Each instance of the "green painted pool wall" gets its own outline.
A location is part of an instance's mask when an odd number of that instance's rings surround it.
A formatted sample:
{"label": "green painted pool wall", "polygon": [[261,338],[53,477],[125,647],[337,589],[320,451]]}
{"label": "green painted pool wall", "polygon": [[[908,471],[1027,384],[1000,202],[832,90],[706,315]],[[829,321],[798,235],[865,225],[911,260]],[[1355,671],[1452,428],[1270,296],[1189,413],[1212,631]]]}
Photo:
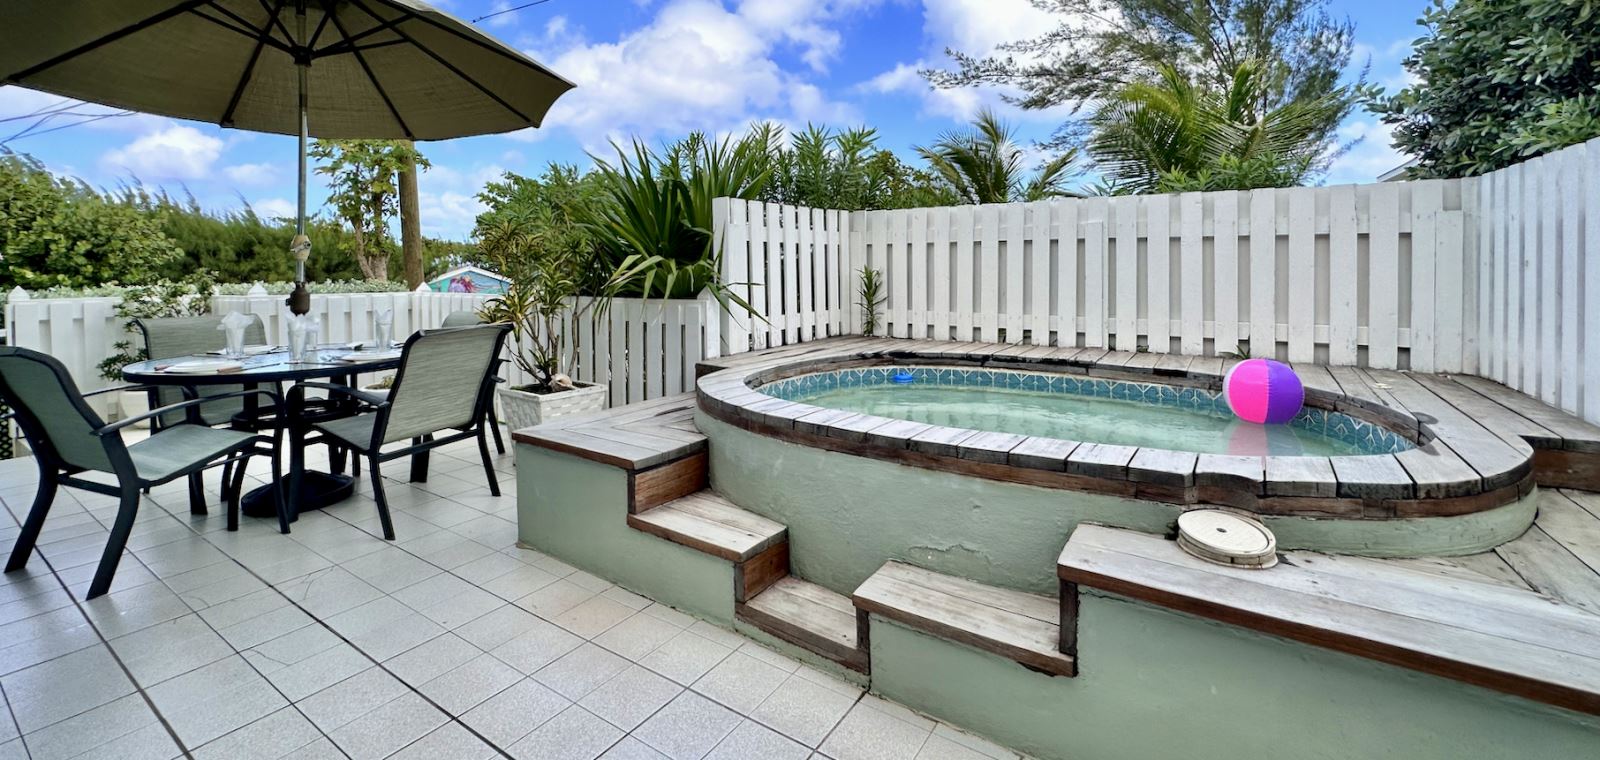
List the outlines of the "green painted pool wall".
{"label": "green painted pool wall", "polygon": [[[788,526],[794,574],[847,595],[890,558],[987,583],[1039,593],[1054,593],[1056,561],[1069,533],[1083,520],[1156,533],[1170,533],[1183,507],[1167,503],[1039,487],[938,471],[820,449],[754,433],[699,413],[695,421],[710,440],[710,477],[714,489],[740,506]],[[1481,552],[1520,535],[1534,519],[1534,498],[1473,515],[1379,521],[1268,517],[1282,549],[1307,549],[1379,556],[1416,556]]]}
{"label": "green painted pool wall", "polygon": [[626,524],[627,478],[623,469],[521,443],[516,445],[516,459],[519,539],[523,544],[663,603],[729,627],[733,622],[733,564],[634,529]]}
{"label": "green painted pool wall", "polygon": [[793,574],[848,596],[887,560],[896,559],[936,571],[1036,593],[1055,593],[1056,562],[1068,535],[1080,520],[1100,521],[1157,533],[1166,532],[1181,511],[1176,505],[1028,486],[918,468],[794,444],[736,428],[701,413],[696,423],[711,440],[709,467],[713,488],[737,505],[788,526]]}
{"label": "green painted pool wall", "polygon": [[1043,675],[991,654],[924,634],[875,616],[871,620],[872,691],[1045,760],[1238,760],[1242,758],[1446,760],[1535,760],[1600,757],[1600,720],[1472,686],[1239,629],[1123,599],[1085,593],[1081,602],[1080,676],[1072,679]]}

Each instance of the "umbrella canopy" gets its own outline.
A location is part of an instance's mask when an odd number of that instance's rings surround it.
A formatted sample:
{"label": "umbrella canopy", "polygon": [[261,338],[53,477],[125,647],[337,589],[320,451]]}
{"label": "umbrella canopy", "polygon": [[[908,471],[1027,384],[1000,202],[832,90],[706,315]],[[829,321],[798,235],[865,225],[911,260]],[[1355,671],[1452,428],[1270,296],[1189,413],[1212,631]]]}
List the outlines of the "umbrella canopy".
{"label": "umbrella canopy", "polygon": [[528,57],[446,13],[412,0],[8,0],[0,5],[0,29],[6,29],[6,44],[0,47],[0,82],[122,108],[264,132],[296,134],[301,130],[298,103],[299,64],[306,64],[306,117],[310,136],[328,138],[442,139],[503,132],[539,125],[552,102],[574,85]]}

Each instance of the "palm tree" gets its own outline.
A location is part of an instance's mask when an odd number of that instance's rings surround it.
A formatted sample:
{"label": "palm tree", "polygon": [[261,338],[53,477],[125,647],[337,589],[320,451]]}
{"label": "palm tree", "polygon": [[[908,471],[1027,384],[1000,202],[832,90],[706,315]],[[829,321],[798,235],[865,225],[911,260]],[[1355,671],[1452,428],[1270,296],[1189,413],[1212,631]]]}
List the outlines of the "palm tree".
{"label": "palm tree", "polygon": [[1039,200],[1072,194],[1064,187],[1077,156],[1076,149],[1072,149],[1042,164],[1031,179],[1024,179],[1024,152],[1014,139],[1014,130],[988,109],[983,109],[973,123],[973,130],[966,132],[947,132],[930,148],[920,146],[916,149],[939,177],[950,185],[963,202],[973,204]]}
{"label": "palm tree", "polygon": [[1260,112],[1264,90],[1271,85],[1259,62],[1245,61],[1232,70],[1226,90],[1209,90],[1171,66],[1158,67],[1157,80],[1129,83],[1089,119],[1093,132],[1087,148],[1109,185],[1124,192],[1148,192],[1169,189],[1242,189],[1300,184],[1332,158],[1324,152],[1330,114],[1343,108],[1343,89],[1317,99],[1296,101]]}

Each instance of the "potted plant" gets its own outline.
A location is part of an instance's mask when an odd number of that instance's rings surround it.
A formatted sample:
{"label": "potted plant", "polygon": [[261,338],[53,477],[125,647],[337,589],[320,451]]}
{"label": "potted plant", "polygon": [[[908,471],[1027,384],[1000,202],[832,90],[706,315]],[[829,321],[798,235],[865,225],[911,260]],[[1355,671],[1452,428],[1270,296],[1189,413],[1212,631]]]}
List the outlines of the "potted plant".
{"label": "potted plant", "polygon": [[615,290],[615,277],[595,276],[598,260],[589,237],[565,216],[558,203],[537,204],[533,211],[514,211],[479,227],[480,249],[494,264],[501,275],[510,279],[505,293],[488,300],[479,312],[483,322],[509,324],[511,359],[529,383],[498,385],[497,394],[504,422],[513,430],[536,425],[556,417],[604,409],[609,395],[606,386],[573,381],[577,368],[562,365],[576,357],[580,331],[569,332],[561,327],[569,318],[574,324],[586,316],[604,315]]}
{"label": "potted plant", "polygon": [[[102,377],[115,384],[122,381],[121,370],[125,365],[149,359],[141,340],[134,335],[138,328],[135,320],[173,317],[202,316],[210,311],[210,295],[215,284],[208,273],[201,272],[177,281],[164,280],[150,285],[132,286],[125,289],[114,313],[121,320],[124,332],[122,338],[113,344],[113,352],[98,365]],[[149,393],[141,390],[118,393],[121,418],[143,414],[151,409]],[[149,422],[142,422],[135,427],[147,427]]]}
{"label": "potted plant", "polygon": [[394,374],[389,374],[361,386],[360,390],[379,397],[387,398],[394,381]]}

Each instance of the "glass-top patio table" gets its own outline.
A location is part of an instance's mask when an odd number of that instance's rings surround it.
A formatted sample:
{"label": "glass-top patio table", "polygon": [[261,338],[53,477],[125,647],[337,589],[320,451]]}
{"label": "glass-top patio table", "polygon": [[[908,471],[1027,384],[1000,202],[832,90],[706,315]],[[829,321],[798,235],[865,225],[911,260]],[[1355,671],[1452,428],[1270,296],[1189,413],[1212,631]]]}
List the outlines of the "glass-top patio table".
{"label": "glass-top patio table", "polygon": [[[191,389],[209,385],[242,386],[247,389],[316,380],[352,385],[356,375],[394,369],[400,364],[401,350],[397,347],[387,351],[356,351],[352,344],[322,344],[309,361],[293,362],[287,350],[268,351],[236,360],[213,355],[159,359],[129,364],[122,368],[123,379],[136,384],[176,386]],[[305,440],[312,424],[352,413],[353,405],[335,400],[315,414],[285,419],[289,464],[288,483],[298,483],[287,495],[291,517],[302,511],[326,507],[348,498],[354,491],[353,479],[343,473],[343,454],[330,456],[331,473],[305,468]],[[242,496],[241,511],[251,517],[275,517],[272,490],[279,485],[271,482]],[[245,399],[245,409],[234,420],[270,427],[271,419],[262,416],[254,395]],[[182,364],[215,361],[220,370]]]}

